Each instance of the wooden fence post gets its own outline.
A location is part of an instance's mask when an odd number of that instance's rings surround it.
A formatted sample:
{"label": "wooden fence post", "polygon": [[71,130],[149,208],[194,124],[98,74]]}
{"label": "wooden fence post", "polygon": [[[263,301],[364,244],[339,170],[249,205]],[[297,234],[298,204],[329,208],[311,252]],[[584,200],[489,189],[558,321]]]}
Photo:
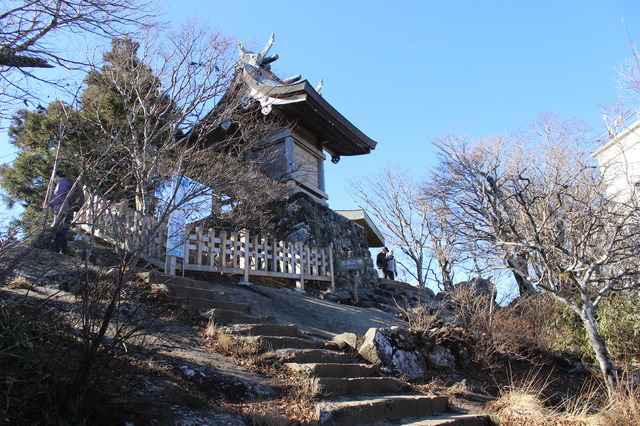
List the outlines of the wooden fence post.
{"label": "wooden fence post", "polygon": [[165,259],[165,273],[171,275],[175,275],[176,271],[176,257],[171,255],[167,255]]}
{"label": "wooden fence post", "polygon": [[185,239],[183,245],[183,274],[184,276],[185,267],[190,264],[190,239],[191,229],[187,227],[185,227]]}
{"label": "wooden fence post", "polygon": [[274,272],[278,272],[277,263],[277,252],[278,244],[277,239],[273,238],[271,243],[272,259],[272,269],[270,269]]}
{"label": "wooden fence post", "polygon": [[[112,232],[115,237],[116,243],[121,242],[124,248],[128,249],[126,238],[128,228],[127,215],[127,208],[124,201],[122,202],[116,207],[115,212],[116,216],[114,218],[112,212],[111,222],[110,227],[111,225]],[[118,225],[118,221],[122,221],[119,227]]]}
{"label": "wooden fence post", "polygon": [[196,265],[200,266],[203,264],[202,259],[203,248],[204,242],[204,235],[203,230],[200,226],[196,227],[197,243],[197,248],[195,262]]}
{"label": "wooden fence post", "polygon": [[259,240],[257,236],[252,236],[251,240],[250,238],[250,243],[253,251],[252,252],[252,256],[250,260],[252,262],[254,271],[255,270],[259,270],[260,268],[260,261]]}
{"label": "wooden fence post", "polygon": [[239,268],[238,256],[237,254],[239,246],[238,242],[239,238],[239,236],[238,232],[232,232],[230,238],[232,242],[232,248],[231,252],[232,258],[231,267],[235,269]]}
{"label": "wooden fence post", "polygon": [[224,272],[224,269],[227,265],[226,259],[227,249],[227,233],[226,231],[222,231],[221,233],[220,231],[221,246],[220,263],[220,270]]}
{"label": "wooden fence post", "polygon": [[[296,287],[300,292],[304,292],[305,267],[303,260],[304,254],[304,247],[302,242],[299,242],[294,245],[295,248],[294,253],[297,252],[298,254],[298,258],[300,274],[299,279],[296,283]],[[294,255],[294,262],[295,260],[295,253]],[[295,262],[294,264],[294,270],[295,268]]]}
{"label": "wooden fence post", "polygon": [[[248,230],[244,230],[244,273],[243,280],[238,283],[240,285],[253,285],[249,280],[250,264],[250,234]],[[254,252],[257,250],[254,246]]]}
{"label": "wooden fence post", "polygon": [[216,231],[213,229],[209,229],[209,265],[214,271],[216,270],[215,265],[215,237]]}

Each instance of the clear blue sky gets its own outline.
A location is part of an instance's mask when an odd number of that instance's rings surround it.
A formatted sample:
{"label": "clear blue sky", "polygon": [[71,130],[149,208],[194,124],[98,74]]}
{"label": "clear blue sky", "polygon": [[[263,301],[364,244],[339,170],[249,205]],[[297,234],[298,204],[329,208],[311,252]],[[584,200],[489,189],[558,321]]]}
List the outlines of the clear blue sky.
{"label": "clear blue sky", "polygon": [[[601,125],[599,106],[616,101],[618,94],[613,76],[616,69],[631,53],[621,19],[625,21],[632,39],[640,41],[640,1],[636,0],[488,0],[412,1],[349,0],[314,2],[309,1],[189,0],[159,0],[168,20],[179,22],[196,15],[254,50],[261,50],[272,32],[277,40],[270,52],[281,57],[272,67],[282,77],[300,74],[314,86],[320,79],[324,80],[323,96],[350,121],[379,144],[370,156],[344,157],[337,165],[326,163],[327,191],[330,196],[330,206],[336,209],[357,208],[345,189],[349,181],[374,172],[388,162],[404,164],[419,174],[434,161],[428,138],[454,132],[480,138],[522,128],[542,112],[555,112]],[[0,137],[0,156],[11,153],[5,134]]]}
{"label": "clear blue sky", "polygon": [[272,32],[277,40],[270,53],[279,53],[280,59],[272,66],[281,77],[299,74],[313,85],[324,79],[323,96],[349,120],[379,144],[370,156],[344,157],[337,166],[328,162],[325,167],[330,206],[337,209],[357,208],[345,190],[349,181],[374,172],[388,162],[405,164],[419,175],[434,160],[429,138],[455,132],[479,138],[521,128],[542,112],[554,112],[602,125],[599,106],[616,101],[618,94],[613,76],[616,68],[632,54],[621,21],[623,17],[633,40],[640,40],[640,0],[542,0],[360,1],[242,1],[164,0],[168,15],[179,19],[195,14],[260,52]]}

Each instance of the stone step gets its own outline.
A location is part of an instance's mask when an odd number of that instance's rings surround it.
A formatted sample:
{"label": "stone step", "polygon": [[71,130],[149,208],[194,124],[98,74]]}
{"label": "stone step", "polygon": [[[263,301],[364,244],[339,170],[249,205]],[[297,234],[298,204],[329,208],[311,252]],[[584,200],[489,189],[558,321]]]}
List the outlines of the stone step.
{"label": "stone step", "polygon": [[475,414],[445,414],[447,413],[420,419],[413,421],[413,419],[404,419],[402,423],[406,426],[484,426],[491,426],[493,423],[489,415]]}
{"label": "stone step", "polygon": [[322,402],[316,405],[316,420],[321,424],[342,425],[346,426],[383,423],[387,421],[396,422],[404,418],[417,418],[444,412],[448,410],[448,399],[444,396],[412,395],[396,395],[374,398],[362,398]]}
{"label": "stone step", "polygon": [[391,377],[367,377],[345,378],[321,377],[313,380],[318,387],[325,395],[334,396],[344,396],[378,394],[393,394],[409,390],[409,385],[399,379]]}
{"label": "stone step", "polygon": [[228,298],[224,291],[181,286],[170,284],[152,284],[152,287],[162,289],[168,292],[172,297],[191,298],[197,298],[221,301],[224,301]]}
{"label": "stone step", "polygon": [[285,363],[284,365],[291,370],[299,372],[305,372],[307,375],[317,377],[326,377],[343,378],[352,377],[368,377],[372,376],[378,372],[378,368],[373,365],[352,363],[354,364],[344,363]]}
{"label": "stone step", "polygon": [[246,315],[250,314],[250,305],[242,303],[237,303],[233,302],[212,300],[192,297],[184,298],[183,296],[175,299],[179,303],[187,306],[193,310],[207,311],[213,309],[238,312]]}
{"label": "stone step", "polygon": [[275,353],[281,362],[308,363],[345,363],[349,362],[350,358],[349,354],[323,349],[287,349],[276,350]]}
{"label": "stone step", "polygon": [[162,284],[166,285],[188,287],[195,288],[199,288],[207,290],[211,289],[211,285],[209,282],[205,281],[196,280],[191,278],[171,275],[166,274],[155,271],[151,271],[142,273],[142,275],[147,275],[149,284]]}
{"label": "stone step", "polygon": [[324,346],[324,342],[307,340],[298,337],[282,336],[240,336],[243,340],[259,344],[263,348],[273,350],[289,348],[294,349],[322,349]]}
{"label": "stone step", "polygon": [[293,324],[236,324],[228,327],[229,331],[235,334],[249,336],[253,335],[272,336],[287,336],[294,337],[298,336],[298,332],[297,325]]}
{"label": "stone step", "polygon": [[223,325],[236,324],[272,324],[277,322],[273,316],[264,317],[258,317],[250,316],[238,311],[219,309],[214,308],[209,310],[206,317],[213,318],[214,323]]}

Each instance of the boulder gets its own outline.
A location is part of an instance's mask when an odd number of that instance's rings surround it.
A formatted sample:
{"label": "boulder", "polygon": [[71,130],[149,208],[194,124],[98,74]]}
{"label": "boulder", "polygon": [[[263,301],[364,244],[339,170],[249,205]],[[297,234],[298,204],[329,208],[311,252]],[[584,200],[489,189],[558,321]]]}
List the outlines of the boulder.
{"label": "boulder", "polygon": [[363,343],[360,345],[358,353],[370,362],[387,367],[392,368],[412,379],[416,379],[425,375],[427,363],[425,355],[418,342],[416,337],[409,333],[406,329],[399,327],[393,327],[389,328],[372,328],[365,334]]}
{"label": "boulder", "polygon": [[352,348],[356,350],[358,349],[358,338],[356,334],[352,333],[346,332],[333,337],[332,341],[337,343],[342,346],[345,345]]}
{"label": "boulder", "polygon": [[431,366],[437,369],[454,369],[456,362],[455,358],[451,352],[449,348],[442,346],[436,346],[434,351],[428,355],[428,358]]}

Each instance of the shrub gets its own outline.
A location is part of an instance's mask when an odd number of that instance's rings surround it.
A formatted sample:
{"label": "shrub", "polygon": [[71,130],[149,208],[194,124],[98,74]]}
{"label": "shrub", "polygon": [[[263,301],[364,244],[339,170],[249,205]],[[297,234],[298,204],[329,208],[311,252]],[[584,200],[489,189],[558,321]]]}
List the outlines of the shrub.
{"label": "shrub", "polygon": [[11,306],[0,300],[0,397],[3,402],[4,410],[0,413],[5,421],[18,424],[31,424],[43,419],[69,419],[73,417],[60,402],[60,396],[65,393],[65,380],[52,381],[53,377],[64,374],[66,369],[61,354],[60,344],[65,338],[63,330],[57,326],[58,318],[39,318],[32,312],[26,312],[21,305]]}
{"label": "shrub", "polygon": [[624,292],[615,294],[604,300],[597,314],[597,323],[602,336],[605,341],[613,359],[617,361],[636,362],[640,360],[640,312],[637,307],[640,302],[640,294],[637,290],[633,292]]}
{"label": "shrub", "polygon": [[549,311],[546,301],[538,296],[521,297],[508,306],[504,307],[498,306],[493,299],[493,294],[485,292],[479,292],[471,288],[458,288],[451,294],[454,317],[454,321],[460,324],[469,334],[471,338],[471,350],[477,361],[488,363],[490,367],[496,367],[491,362],[497,359],[501,359],[504,355],[510,355],[520,359],[531,359],[537,356],[549,348],[549,337],[546,324]]}
{"label": "shrub", "polygon": [[421,305],[413,308],[409,307],[409,303],[405,299],[405,307],[400,306],[396,301],[396,306],[402,311],[409,325],[408,329],[412,332],[423,333],[429,330],[438,324],[441,311],[440,309],[436,309],[431,306],[427,306]]}
{"label": "shrub", "polygon": [[[636,308],[640,302],[640,293],[636,291],[617,293],[608,298],[604,299],[596,314],[596,318],[598,329],[608,348],[613,359],[618,363],[634,362],[640,359],[640,311]],[[551,314],[548,324],[548,332],[551,338],[551,348],[557,352],[570,352],[569,355],[576,355],[593,361],[594,355],[585,330],[578,316],[563,305],[556,301],[551,301]]]}

